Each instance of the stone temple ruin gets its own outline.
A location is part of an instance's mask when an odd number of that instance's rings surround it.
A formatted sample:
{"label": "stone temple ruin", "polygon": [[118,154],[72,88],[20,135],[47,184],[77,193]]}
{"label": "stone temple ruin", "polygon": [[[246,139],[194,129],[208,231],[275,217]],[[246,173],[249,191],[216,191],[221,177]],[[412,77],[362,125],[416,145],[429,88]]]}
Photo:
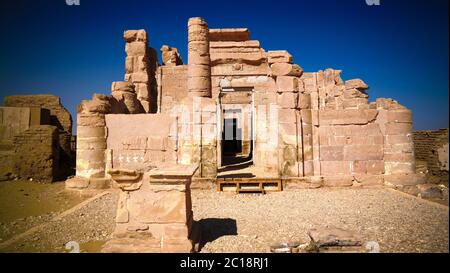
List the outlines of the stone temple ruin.
{"label": "stone temple ruin", "polygon": [[79,189],[120,188],[122,192],[117,213],[115,239],[106,246],[105,251],[122,251],[126,245],[134,245],[126,251],[191,251],[193,246],[185,241],[193,236],[192,213],[190,206],[190,187],[238,191],[263,191],[303,188],[386,185],[393,186],[418,184],[424,180],[423,174],[416,173],[412,135],[412,112],[394,100],[381,98],[369,103],[367,92],[369,86],[360,79],[342,80],[340,70],[331,69],[315,72],[304,72],[300,65],[293,63],[293,57],[285,50],[265,51],[257,40],[251,40],[249,30],[245,28],[221,29],[210,29],[203,18],[191,18],[188,23],[188,64],[184,65],[176,48],[165,46],[161,47],[162,65],[158,64],[156,50],[150,47],[146,30],[129,30],[124,33],[126,57],[124,81],[112,82],[112,95],[94,94],[92,99],[83,101],[77,111],[77,141],[76,176],[66,182],[66,188]]}
{"label": "stone temple ruin", "polygon": [[32,179],[36,181],[62,181],[72,174],[75,158],[75,150],[72,144],[72,118],[69,112],[61,103],[59,97],[52,95],[20,95],[18,96],[8,96],[4,98],[4,106],[0,106],[0,181],[14,179],[12,178]]}

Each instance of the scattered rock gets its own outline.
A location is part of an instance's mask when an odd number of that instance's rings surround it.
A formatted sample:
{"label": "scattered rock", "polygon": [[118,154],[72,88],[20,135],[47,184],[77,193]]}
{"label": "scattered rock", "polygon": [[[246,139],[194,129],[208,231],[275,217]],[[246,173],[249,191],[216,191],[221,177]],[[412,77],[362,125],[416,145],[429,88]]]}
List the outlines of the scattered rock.
{"label": "scattered rock", "polygon": [[308,233],[311,239],[318,247],[329,246],[362,246],[362,239],[360,235],[354,232],[338,228],[322,228],[320,229],[311,229]]}

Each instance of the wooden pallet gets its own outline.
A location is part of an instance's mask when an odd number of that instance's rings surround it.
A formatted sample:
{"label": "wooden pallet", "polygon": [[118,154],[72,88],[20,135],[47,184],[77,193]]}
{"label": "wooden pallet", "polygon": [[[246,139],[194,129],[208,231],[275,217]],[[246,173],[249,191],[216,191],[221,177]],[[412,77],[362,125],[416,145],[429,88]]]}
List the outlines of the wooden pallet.
{"label": "wooden pallet", "polygon": [[[217,178],[217,191],[235,191],[236,193],[247,192],[259,192],[263,193],[281,191],[282,189],[282,178]],[[224,190],[224,188],[228,188],[228,190]]]}

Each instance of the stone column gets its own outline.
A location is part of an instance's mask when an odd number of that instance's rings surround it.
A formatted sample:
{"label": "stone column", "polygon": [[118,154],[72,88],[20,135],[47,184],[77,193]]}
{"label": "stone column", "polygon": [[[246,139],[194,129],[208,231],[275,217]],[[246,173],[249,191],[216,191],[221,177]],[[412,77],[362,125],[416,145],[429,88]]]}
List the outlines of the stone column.
{"label": "stone column", "polygon": [[125,66],[125,80],[133,84],[134,85],[137,98],[140,102],[145,112],[150,113],[155,106],[151,104],[156,102],[156,98],[152,97],[153,94],[152,89],[156,83],[155,82],[155,72],[153,67],[152,69],[152,51],[149,47],[149,43],[147,34],[145,30],[129,30],[124,32],[124,38],[126,42],[126,54],[127,54]]}
{"label": "stone column", "polygon": [[76,177],[66,181],[66,188],[104,188],[109,186],[109,179],[105,178],[105,169],[106,131],[105,114],[110,113],[111,109],[110,97],[100,94],[94,94],[93,99],[84,101],[78,106],[77,115],[77,138],[76,161]]}
{"label": "stone column", "polygon": [[211,72],[209,48],[209,29],[205,20],[199,17],[190,18],[188,24],[188,90],[190,96],[207,97],[211,97]]}

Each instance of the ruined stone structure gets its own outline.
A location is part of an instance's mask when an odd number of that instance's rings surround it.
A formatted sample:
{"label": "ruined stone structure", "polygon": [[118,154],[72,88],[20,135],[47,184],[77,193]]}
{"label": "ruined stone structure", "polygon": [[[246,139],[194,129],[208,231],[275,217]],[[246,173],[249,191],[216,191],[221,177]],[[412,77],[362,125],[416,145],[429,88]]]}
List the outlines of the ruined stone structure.
{"label": "ruined stone structure", "polygon": [[149,40],[144,30],[129,30],[124,33],[126,57],[125,64],[125,82],[113,82],[111,95],[95,94],[91,100],[83,101],[78,109],[77,164],[76,178],[66,182],[69,188],[93,188],[115,187],[108,170],[121,168],[145,171],[164,165],[197,165],[198,169],[193,178],[193,186],[202,187],[220,179],[237,177],[282,179],[284,189],[304,187],[385,185],[394,186],[423,183],[423,175],[416,173],[412,135],[412,112],[392,99],[377,99],[373,103],[368,100],[368,85],[359,79],[342,80],[340,70],[327,69],[316,72],[304,72],[300,65],[294,63],[293,56],[284,50],[265,51],[257,40],[251,40],[249,29],[210,29],[203,18],[191,18],[188,23],[188,65],[183,65],[177,49],[169,46],[162,46],[162,65],[157,64],[156,51],[149,47]]}
{"label": "ruined stone structure", "polygon": [[[257,40],[251,40],[249,29],[210,29],[204,19],[196,17],[188,21],[188,64],[184,65],[176,48],[165,46],[161,47],[162,65],[157,64],[156,51],[150,47],[147,33],[143,30],[129,30],[124,33],[126,57],[125,64],[125,81],[112,82],[111,95],[94,94],[91,100],[85,100],[79,105],[77,113],[77,147],[76,176],[66,182],[66,187],[72,189],[107,188],[112,187],[121,189],[114,238],[104,248],[105,252],[139,251],[152,252],[180,251],[184,252],[193,251],[192,217],[190,194],[190,187],[211,187],[216,180],[220,186],[236,180],[259,181],[259,190],[267,190],[261,182],[282,181],[284,189],[302,188],[387,185],[395,188],[424,183],[424,174],[416,172],[412,134],[412,112],[392,99],[377,99],[374,103],[368,100],[368,85],[359,79],[343,81],[340,70],[331,69],[315,72],[304,72],[300,65],[294,63],[293,56],[284,50],[265,51]],[[274,189],[282,189],[278,183]]]}
{"label": "ruined stone structure", "polygon": [[0,179],[5,180],[17,177],[24,179],[32,178],[39,181],[52,181],[65,179],[71,174],[75,162],[74,151],[71,146],[72,128],[72,119],[70,114],[61,103],[59,97],[51,95],[31,95],[27,96],[9,96],[4,98],[4,106],[0,108]]}
{"label": "ruined stone structure", "polygon": [[449,167],[449,131],[448,128],[443,129],[432,131],[430,130],[414,131],[413,136],[414,140],[415,156],[418,163],[426,166],[422,166],[428,175],[429,182],[448,183]]}

